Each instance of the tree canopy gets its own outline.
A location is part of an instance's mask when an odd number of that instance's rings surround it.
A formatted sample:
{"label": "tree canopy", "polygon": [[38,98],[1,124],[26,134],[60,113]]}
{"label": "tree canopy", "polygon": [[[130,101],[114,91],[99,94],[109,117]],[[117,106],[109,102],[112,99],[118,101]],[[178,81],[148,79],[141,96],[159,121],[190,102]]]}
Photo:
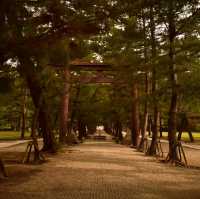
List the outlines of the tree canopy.
{"label": "tree canopy", "polygon": [[[149,1],[138,0],[134,1],[124,0],[94,0],[66,0],[34,0],[0,0],[0,88],[1,96],[0,105],[14,112],[18,111],[19,115],[15,114],[15,120],[20,124],[23,103],[29,103],[28,118],[34,116],[33,111],[38,110],[38,128],[44,139],[44,150],[51,151],[56,151],[56,143],[54,130],[58,130],[60,121],[60,130],[63,137],[60,141],[65,141],[65,137],[73,126],[84,123],[85,128],[92,126],[103,125],[113,127],[121,140],[121,131],[125,128],[130,128],[132,133],[132,141],[134,146],[142,145],[139,141],[140,128],[142,131],[142,138],[145,138],[148,124],[148,118],[152,116],[152,144],[149,151],[150,156],[155,153],[155,145],[158,139],[159,121],[161,117],[165,118],[168,127],[170,148],[169,157],[171,161],[177,158],[174,149],[177,140],[176,135],[178,119],[176,115],[180,112],[199,112],[200,106],[199,102],[200,42],[200,0],[186,1],[173,0]],[[109,76],[113,80],[112,84],[96,85],[98,84],[85,85],[75,78],[84,75],[93,76],[97,75],[98,71],[69,71],[73,61],[81,61],[89,64],[94,63],[106,63],[111,66],[111,70],[102,72],[103,76]],[[0,114],[5,120],[9,113],[3,108]],[[28,100],[23,100],[23,95],[27,96]]]}

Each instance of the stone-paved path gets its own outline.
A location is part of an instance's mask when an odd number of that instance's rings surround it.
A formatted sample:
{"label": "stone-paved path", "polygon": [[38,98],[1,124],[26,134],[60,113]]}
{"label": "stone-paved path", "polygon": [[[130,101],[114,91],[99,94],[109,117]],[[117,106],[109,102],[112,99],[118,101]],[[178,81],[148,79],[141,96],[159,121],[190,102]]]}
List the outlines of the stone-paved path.
{"label": "stone-paved path", "polygon": [[200,199],[200,171],[191,169],[177,168],[157,162],[154,158],[144,156],[143,154],[125,146],[115,144],[111,142],[104,142],[88,141],[83,144],[70,148],[66,148],[56,155],[48,157],[48,162],[42,165],[36,166],[16,164],[9,164],[8,169],[10,177],[7,179],[0,179],[0,199]]}

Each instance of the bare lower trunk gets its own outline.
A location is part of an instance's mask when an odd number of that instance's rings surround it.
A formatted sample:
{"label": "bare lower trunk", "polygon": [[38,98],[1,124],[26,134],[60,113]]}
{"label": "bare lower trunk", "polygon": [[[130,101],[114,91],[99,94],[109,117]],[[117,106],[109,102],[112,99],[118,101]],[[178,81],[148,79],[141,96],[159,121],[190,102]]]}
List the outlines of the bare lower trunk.
{"label": "bare lower trunk", "polygon": [[27,92],[26,88],[21,89],[24,91],[22,91],[23,95],[22,97],[21,112],[21,139],[24,139],[25,135],[26,125],[26,108],[27,96]]}
{"label": "bare lower trunk", "polygon": [[115,135],[117,143],[118,142],[122,142],[123,138],[122,131],[122,125],[120,121],[118,119],[115,124],[115,132],[116,130]]}
{"label": "bare lower trunk", "polygon": [[38,109],[37,107],[33,116],[32,125],[32,133],[31,131],[33,141],[34,149],[34,162],[36,163],[40,163],[43,159],[43,158],[39,149],[39,145],[38,144],[36,132],[38,119],[40,108],[42,102],[41,100],[43,99],[40,99],[39,105]]}
{"label": "bare lower trunk", "polygon": [[148,113],[146,110],[144,113],[143,123],[141,131],[141,138],[140,143],[138,149],[139,150],[143,150],[144,146],[145,139],[147,138],[146,131],[147,133],[148,118]]}
{"label": "bare lower trunk", "polygon": [[33,82],[29,82],[29,84],[30,92],[34,102],[36,108],[38,108],[40,98],[42,98],[41,101],[41,105],[39,109],[39,114],[38,119],[39,117],[38,123],[39,121],[39,127],[41,130],[43,138],[43,143],[44,143],[42,151],[55,152],[56,150],[56,146],[55,139],[51,126],[51,120],[49,108],[47,103],[46,102],[46,101],[42,96],[42,90],[35,88],[36,84],[34,84],[34,87],[31,83]]}
{"label": "bare lower trunk", "polygon": [[108,124],[109,123],[104,123],[104,131],[109,134],[112,135],[113,135],[112,125]]}
{"label": "bare lower trunk", "polygon": [[[148,115],[149,117],[148,110],[148,104],[147,100],[146,100],[144,108],[143,125],[142,123],[141,134],[141,138],[140,143],[138,148],[139,150],[143,150],[144,146],[144,142],[146,137],[147,137],[146,133],[147,135],[148,119]],[[146,75],[146,88],[145,90],[147,96],[149,93],[149,85],[148,76],[148,72]]]}
{"label": "bare lower trunk", "polygon": [[27,86],[28,86],[30,90],[30,94],[36,109],[39,107],[40,100],[41,100],[41,104],[38,117],[39,119],[39,126],[41,130],[43,137],[43,144],[44,142],[43,149],[44,151],[53,152],[57,151],[56,150],[56,146],[55,139],[51,126],[51,120],[49,108],[45,98],[43,96],[43,89],[37,74],[34,69],[34,65],[30,59],[29,58],[21,57],[19,55],[21,65],[19,67],[19,71],[21,75],[25,78],[27,82]]}
{"label": "bare lower trunk", "polygon": [[68,124],[69,106],[69,92],[70,84],[69,80],[70,76],[70,72],[68,68],[64,69],[64,78],[63,76],[64,83],[63,94],[61,98],[60,115],[60,123],[59,138],[59,142],[61,143],[65,143],[66,141],[66,135],[68,131]]}
{"label": "bare lower trunk", "polygon": [[173,160],[171,161],[177,160],[177,153],[176,149],[177,141],[176,135],[177,129],[176,130],[177,122],[177,116],[176,112],[177,104],[177,94],[175,93],[172,94],[170,109],[169,114],[168,131],[169,147],[169,160]]}
{"label": "bare lower trunk", "polygon": [[132,142],[133,147],[137,147],[139,143],[140,128],[139,123],[139,109],[138,92],[138,86],[136,82],[135,82],[133,86],[133,91],[132,95],[133,99],[132,110],[132,128],[131,132]]}
{"label": "bare lower trunk", "polygon": [[74,122],[74,120],[78,111],[78,105],[77,107],[80,94],[80,92],[81,88],[79,84],[76,91],[75,99],[72,105],[71,116],[70,121],[69,132],[70,130],[70,134],[73,128]]}
{"label": "bare lower trunk", "polygon": [[78,125],[78,139],[82,141],[85,136],[86,138],[86,126],[84,122],[80,119],[79,118]]}
{"label": "bare lower trunk", "polygon": [[157,108],[154,108],[154,119],[152,133],[152,137],[151,144],[147,153],[149,155],[156,155],[157,139],[158,139],[159,127],[159,112]]}
{"label": "bare lower trunk", "polygon": [[39,112],[39,126],[41,129],[41,130],[43,137],[43,144],[44,142],[43,149],[41,150],[51,152],[56,152],[56,146],[55,137],[52,131],[51,125],[49,121],[51,121],[50,114],[48,110],[48,106],[44,104],[43,103],[42,107]]}

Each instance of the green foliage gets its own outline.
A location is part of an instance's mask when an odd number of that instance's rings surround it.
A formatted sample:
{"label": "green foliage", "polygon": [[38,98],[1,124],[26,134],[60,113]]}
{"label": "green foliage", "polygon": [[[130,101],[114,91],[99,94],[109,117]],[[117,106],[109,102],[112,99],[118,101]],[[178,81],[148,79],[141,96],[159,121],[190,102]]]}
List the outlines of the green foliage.
{"label": "green foliage", "polygon": [[110,97],[109,99],[110,92],[110,88],[109,86],[105,86],[101,87],[97,85],[93,84],[95,85],[89,85],[81,86],[80,95],[79,93],[79,98],[77,99],[72,99],[72,104],[74,100],[78,102],[76,109],[77,109],[76,114],[76,119],[80,118],[88,124],[101,124],[105,119],[105,118],[109,117],[110,113]]}
{"label": "green foliage", "polygon": [[[25,85],[23,80],[22,80],[18,77],[16,77],[16,79],[12,81],[12,85],[10,90],[5,93],[0,94],[0,128],[2,129],[6,128],[11,129],[20,129],[20,124],[22,109],[23,98],[25,93],[26,85]],[[33,106],[31,102],[31,100],[27,92],[27,99],[28,97],[26,104],[26,117],[27,128],[30,128],[31,124],[31,118],[33,110]]]}
{"label": "green foliage", "polygon": [[[114,86],[102,87],[96,85],[82,86],[78,101],[76,120],[80,116],[90,123],[97,123],[117,117],[124,122],[130,119],[132,86],[135,81],[140,84],[140,101],[143,106],[147,100],[152,112],[153,100],[157,100],[161,110],[167,111],[171,89],[169,74],[169,65],[170,61],[168,56],[169,44],[168,31],[169,1],[165,0],[157,1],[129,0],[119,1],[89,1],[73,0],[65,1],[55,0],[33,1],[1,0],[0,5],[0,68],[6,75],[0,78],[0,94],[1,114],[3,119],[8,108],[8,115],[19,117],[20,109],[20,85],[14,85],[17,81],[16,71],[20,73],[23,78],[27,80],[27,70],[38,81],[39,87],[43,89],[43,94],[52,108],[55,121],[59,111],[59,98],[62,93],[62,70],[53,70],[55,66],[68,66],[70,61],[78,58],[89,61],[103,61],[112,64],[113,70],[110,75],[114,75]],[[199,30],[199,1],[185,1],[173,1],[176,31],[175,36],[175,63],[178,76],[181,105],[178,109],[189,111],[199,111],[199,93],[200,83],[199,56],[200,49]],[[149,72],[152,74],[153,69],[156,69],[156,80],[158,84],[157,91],[149,96],[145,94],[145,73]],[[155,21],[155,41],[157,54],[152,58],[151,45],[152,40],[150,18],[150,8],[153,8],[153,17]],[[73,102],[76,97],[76,89],[72,88],[70,111],[73,110]],[[9,59],[16,60],[16,65],[11,67],[6,64]],[[23,64],[24,57],[29,60],[29,64]],[[143,54],[146,49],[146,58]]]}

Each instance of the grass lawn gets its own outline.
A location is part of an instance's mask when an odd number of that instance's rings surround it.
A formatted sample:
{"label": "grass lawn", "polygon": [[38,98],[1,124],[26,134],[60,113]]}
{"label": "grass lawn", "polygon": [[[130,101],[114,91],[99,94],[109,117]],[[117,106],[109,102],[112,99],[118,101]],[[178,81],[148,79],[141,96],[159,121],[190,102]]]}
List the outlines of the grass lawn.
{"label": "grass lawn", "polygon": [[[20,138],[21,133],[18,131],[0,131],[0,140],[19,140]],[[26,132],[25,135],[25,139],[28,139],[30,136],[30,132]]]}
{"label": "grass lawn", "polygon": [[[182,135],[181,140],[188,142],[190,141],[189,136],[190,135],[186,132],[183,132]],[[193,136],[195,141],[200,141],[200,132],[196,132],[192,133]],[[167,138],[168,134],[167,132],[163,132],[163,138]],[[178,137],[178,132],[177,135]]]}

